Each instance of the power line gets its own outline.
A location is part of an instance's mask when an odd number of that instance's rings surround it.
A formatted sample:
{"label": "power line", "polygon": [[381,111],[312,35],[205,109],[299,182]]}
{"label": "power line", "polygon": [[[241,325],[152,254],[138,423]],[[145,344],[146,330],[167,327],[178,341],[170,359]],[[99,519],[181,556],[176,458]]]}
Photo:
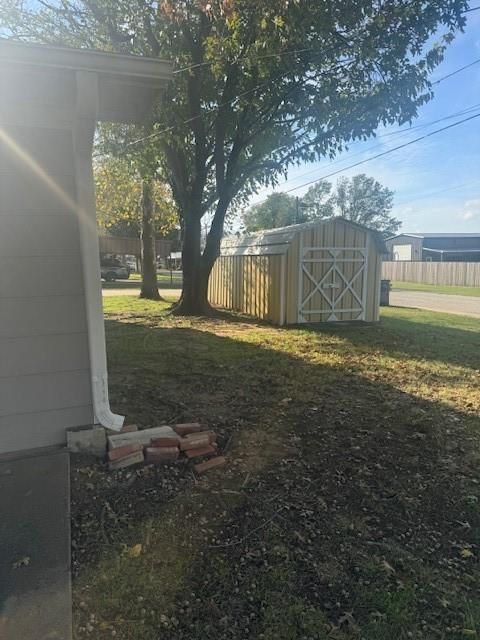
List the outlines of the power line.
{"label": "power line", "polygon": [[[325,53],[336,48],[331,47],[330,49],[310,48],[294,49],[290,50],[275,52],[258,56],[254,56],[256,60],[260,60],[286,56],[284,55],[289,55],[305,53]],[[174,75],[206,66],[210,66],[223,59],[220,56],[213,61],[209,61],[198,63],[178,69],[173,72]],[[247,55],[239,57],[231,63],[236,63],[242,60],[247,60],[250,56]]]}
{"label": "power line", "polygon": [[[274,80],[271,79],[239,94],[227,101],[219,104],[206,112],[211,113],[219,110],[219,109],[234,103],[239,99],[252,93],[263,87],[271,85]],[[173,125],[162,130],[155,132],[137,140],[131,142],[124,146],[127,148],[157,137],[163,134],[174,130],[177,125]],[[181,122],[180,125],[188,124],[203,117],[206,113],[201,113],[186,120]],[[343,65],[335,65],[329,72],[333,71]],[[286,72],[277,76],[278,80],[289,72]],[[325,75],[326,71],[321,74]]]}
{"label": "power line", "polygon": [[[424,129],[428,127],[450,119],[456,117],[462,116],[480,109],[480,103],[477,103],[460,111],[450,114],[436,120],[421,124],[410,128],[406,128],[401,130],[387,133],[383,135],[380,135],[376,138],[381,140],[399,134],[404,136],[415,130]],[[282,185],[287,184],[318,172],[318,166],[317,168],[293,177],[283,182]],[[350,156],[350,158],[360,155],[378,148],[383,145],[379,144],[378,145],[374,145]],[[328,166],[332,166],[344,161],[346,158],[340,158],[329,163]]]}
{"label": "power line", "polygon": [[[222,103],[211,109],[209,112],[213,112],[218,110],[233,103],[240,98],[250,94],[261,88],[270,84],[270,80],[266,82],[256,86],[251,89],[239,94],[230,100],[224,103]],[[124,147],[128,148],[157,137],[175,129],[177,125],[174,125],[148,135],[144,137],[131,142]],[[480,63],[480,58],[479,58],[466,65],[461,67],[432,83],[434,86],[453,76],[479,63]],[[187,119],[181,122],[180,125],[189,124],[203,117],[205,113],[202,113]]]}
{"label": "power line", "polygon": [[431,197],[442,193],[449,192],[458,189],[473,186],[471,185],[479,184],[480,180],[475,180],[470,182],[452,186],[440,190],[436,190],[406,201],[395,202],[395,206],[403,206],[407,204]]}
{"label": "power line", "polygon": [[436,85],[451,77],[456,75],[461,72],[475,65],[480,63],[480,58],[478,58],[470,63],[459,68],[448,74],[433,82],[432,81],[432,85]]}
{"label": "power line", "polygon": [[[469,117],[436,130],[388,150],[375,155],[323,176],[288,190],[284,193],[290,193],[304,187],[309,186],[347,170],[361,165],[384,156],[428,138],[441,132],[451,129],[464,123],[480,117],[480,113],[478,113]],[[264,202],[264,200],[259,202]]]}
{"label": "power line", "polygon": [[[232,99],[223,103],[221,103],[211,110],[212,112],[229,105],[240,98],[250,94],[259,89],[270,84],[270,80],[266,82],[256,86],[251,89],[237,95]],[[152,139],[169,132],[175,129],[177,125],[173,125],[160,131],[157,131],[144,137],[128,143],[125,147],[128,148],[130,147]],[[180,123],[181,125],[188,124],[204,116],[204,113],[192,117]]]}

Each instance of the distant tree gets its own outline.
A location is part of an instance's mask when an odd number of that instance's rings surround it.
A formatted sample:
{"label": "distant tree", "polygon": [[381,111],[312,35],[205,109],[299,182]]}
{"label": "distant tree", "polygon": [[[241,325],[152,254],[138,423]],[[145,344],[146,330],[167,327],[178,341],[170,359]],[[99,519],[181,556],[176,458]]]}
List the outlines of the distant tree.
{"label": "distant tree", "polygon": [[363,174],[359,174],[350,179],[342,177],[338,180],[332,201],[333,214],[364,225],[388,235],[392,235],[401,227],[401,221],[390,215],[393,205],[394,192],[382,185],[373,178]]}
{"label": "distant tree", "polygon": [[[142,186],[141,179],[129,165],[118,158],[112,157],[106,157],[95,162],[94,169],[98,225],[101,229],[113,235],[125,235],[133,237],[140,237],[142,220],[141,209]],[[178,226],[178,216],[168,187],[157,179],[154,184],[154,205],[155,235],[165,236]]]}
{"label": "distant tree", "polygon": [[303,209],[307,213],[310,220],[332,217],[334,214],[334,203],[335,199],[332,195],[332,184],[325,180],[321,180],[310,188],[301,200]]}
{"label": "distant tree", "polygon": [[248,209],[243,216],[244,227],[247,232],[263,229],[283,227],[292,224],[340,216],[379,231],[387,235],[392,235],[401,227],[401,222],[390,215],[393,204],[394,193],[374,179],[363,174],[359,174],[350,179],[343,177],[338,180],[336,187],[332,190],[332,184],[326,181],[321,181],[311,187],[303,197],[298,200],[287,193],[275,193],[267,197],[265,201]]}
{"label": "distant tree", "polygon": [[264,229],[277,228],[294,224],[298,222],[306,221],[303,218],[297,221],[297,207],[296,198],[284,193],[273,193],[267,197],[265,201],[249,208],[243,215],[243,224],[244,228],[247,233],[253,232]]}
{"label": "distant tree", "polygon": [[145,171],[140,176],[127,161],[109,156],[95,163],[94,171],[96,191],[98,225],[106,231],[118,235],[124,232],[129,236],[140,237],[142,254],[142,285],[140,297],[156,300],[160,299],[157,285],[155,239],[157,235],[165,235],[178,225],[178,217],[168,188],[150,172]]}

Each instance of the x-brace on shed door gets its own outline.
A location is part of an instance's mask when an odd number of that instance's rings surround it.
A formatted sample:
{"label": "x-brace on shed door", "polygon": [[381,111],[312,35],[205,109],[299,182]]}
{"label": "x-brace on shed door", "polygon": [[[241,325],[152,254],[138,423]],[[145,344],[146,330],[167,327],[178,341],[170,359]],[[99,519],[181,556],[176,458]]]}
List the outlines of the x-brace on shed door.
{"label": "x-brace on shed door", "polygon": [[326,321],[334,322],[341,321],[364,320],[366,309],[367,277],[367,263],[368,255],[367,248],[349,247],[300,247],[298,323]]}

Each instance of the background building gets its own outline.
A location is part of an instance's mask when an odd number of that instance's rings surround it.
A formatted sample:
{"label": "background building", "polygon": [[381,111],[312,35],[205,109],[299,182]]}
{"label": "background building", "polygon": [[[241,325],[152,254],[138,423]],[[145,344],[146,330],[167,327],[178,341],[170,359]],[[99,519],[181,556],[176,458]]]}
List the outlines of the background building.
{"label": "background building", "polygon": [[423,261],[446,262],[480,262],[480,233],[405,233],[394,236],[386,241],[388,252],[388,260],[395,261]]}

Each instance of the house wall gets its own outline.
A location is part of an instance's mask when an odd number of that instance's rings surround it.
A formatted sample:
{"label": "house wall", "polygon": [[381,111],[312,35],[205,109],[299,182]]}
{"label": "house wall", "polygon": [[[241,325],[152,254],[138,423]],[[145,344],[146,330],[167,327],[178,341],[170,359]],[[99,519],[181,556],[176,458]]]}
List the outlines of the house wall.
{"label": "house wall", "polygon": [[93,423],[89,355],[78,221],[72,204],[76,197],[75,162],[72,131],[75,100],[75,81],[73,72],[46,70],[21,70],[0,66],[0,453],[64,443],[66,427]]}

